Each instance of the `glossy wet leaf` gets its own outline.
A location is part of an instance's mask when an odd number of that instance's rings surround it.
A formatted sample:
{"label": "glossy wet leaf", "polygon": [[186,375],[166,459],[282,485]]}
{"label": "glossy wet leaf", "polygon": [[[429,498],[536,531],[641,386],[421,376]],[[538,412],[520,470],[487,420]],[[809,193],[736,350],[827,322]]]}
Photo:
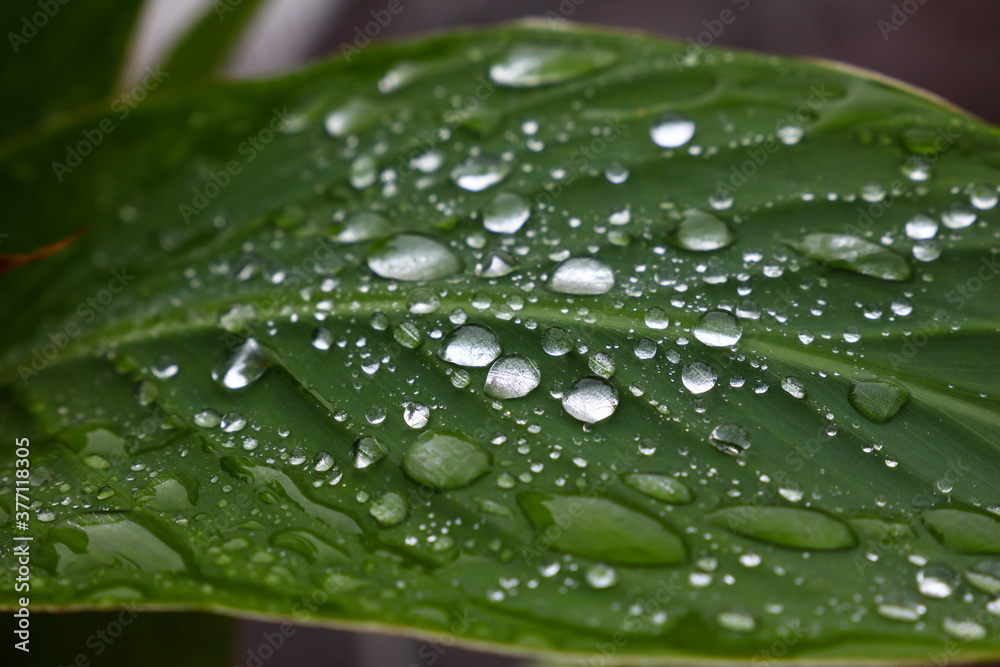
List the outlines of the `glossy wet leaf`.
{"label": "glossy wet leaf", "polygon": [[[991,569],[1000,536],[997,241],[1000,138],[996,129],[885,81],[817,64],[709,50],[697,58],[682,44],[587,30],[520,25],[377,46],[282,80],[174,90],[139,107],[59,186],[50,163],[100,117],[95,111],[0,148],[0,188],[11,225],[3,253],[27,254],[90,226],[72,245],[0,276],[2,330],[0,516],[5,536],[17,534],[14,438],[31,439],[29,533],[35,539],[33,605],[73,609],[135,604],[285,617],[335,625],[381,625],[437,636],[465,614],[456,642],[497,644],[521,652],[594,652],[611,641],[622,659],[753,659],[799,628],[782,656],[802,660],[917,660],[955,640],[962,659],[1000,654]],[[14,604],[12,570],[0,576],[3,604]]]}

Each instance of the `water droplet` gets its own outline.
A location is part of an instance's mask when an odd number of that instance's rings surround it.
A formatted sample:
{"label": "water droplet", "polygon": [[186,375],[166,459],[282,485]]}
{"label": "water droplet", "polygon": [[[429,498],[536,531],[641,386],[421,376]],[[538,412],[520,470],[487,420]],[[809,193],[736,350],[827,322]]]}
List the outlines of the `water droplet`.
{"label": "water droplet", "polygon": [[348,218],[332,237],[336,242],[344,244],[353,244],[365,242],[386,236],[394,232],[394,226],[384,217],[376,213],[368,212],[359,212]]}
{"label": "water droplet", "polygon": [[429,421],[430,415],[430,411],[429,407],[421,403],[411,402],[404,405],[404,422],[411,428],[416,429],[420,429],[425,427]]}
{"label": "water droplet", "polygon": [[562,406],[569,415],[580,421],[593,424],[608,418],[613,415],[618,405],[618,394],[614,387],[603,379],[596,377],[586,377],[577,381],[569,391],[562,397]]}
{"label": "water droplet", "polygon": [[756,620],[750,611],[740,607],[731,607],[717,613],[715,617],[716,623],[724,629],[734,632],[744,633],[753,631],[756,627]]}
{"label": "water droplet", "polygon": [[704,314],[692,330],[694,337],[702,343],[711,347],[729,347],[736,344],[743,334],[741,321],[731,312],[723,310],[712,310]]}
{"label": "water droplet", "polygon": [[402,462],[403,471],[413,480],[437,490],[451,490],[467,486],[487,473],[490,469],[490,459],[487,453],[461,433],[449,431],[429,431],[420,435],[407,450]]}
{"label": "water droplet", "polygon": [[608,355],[598,352],[591,355],[588,359],[588,365],[593,373],[598,376],[608,379],[614,375],[616,368],[614,361]]}
{"label": "water droplet", "polygon": [[407,509],[406,502],[403,497],[396,493],[392,492],[385,492],[372,502],[369,508],[369,512],[374,519],[383,527],[391,527],[402,523],[407,514]]}
{"label": "water droplet", "polygon": [[452,169],[450,177],[462,189],[472,192],[480,192],[501,182],[509,173],[511,168],[509,164],[494,156],[486,155],[477,155],[468,158]]}
{"label": "water droplet", "polygon": [[214,410],[208,409],[200,411],[194,415],[194,421],[196,425],[202,428],[215,428],[221,423],[222,417],[219,413]]}
{"label": "water droplet", "polygon": [[618,582],[617,574],[614,569],[602,563],[598,563],[588,568],[585,575],[588,585],[595,589],[605,589],[613,586]]}
{"label": "water droplet", "polygon": [[420,281],[441,279],[452,275],[462,269],[462,262],[448,247],[431,238],[410,234],[402,234],[376,243],[372,248],[367,259],[367,265],[375,274],[387,279],[403,281]]}
{"label": "water droplet", "polygon": [[511,354],[500,358],[490,367],[486,380],[484,392],[487,397],[498,399],[510,399],[524,397],[539,385],[541,376],[540,370],[533,360],[518,354]]}
{"label": "water droplet", "polygon": [[851,405],[868,420],[874,423],[881,424],[888,423],[899,411],[908,400],[910,395],[906,389],[884,381],[861,381],[855,380],[852,384],[848,398]]}
{"label": "water droplet", "polygon": [[492,250],[485,254],[482,261],[477,265],[476,270],[477,275],[488,278],[502,277],[513,271],[518,263],[517,259],[506,251]]}
{"label": "water droplet", "polygon": [[591,257],[579,257],[568,259],[559,264],[548,281],[548,289],[554,292],[573,295],[599,295],[607,293],[614,285],[614,275],[611,267],[601,261]]}
{"label": "water droplet", "polygon": [[991,210],[998,204],[998,194],[997,190],[994,186],[984,183],[980,183],[973,186],[970,198],[970,202],[976,209],[983,210]]}
{"label": "water droplet", "polygon": [[335,461],[333,456],[329,452],[321,451],[313,457],[313,469],[317,472],[325,472],[330,470],[334,467]]}
{"label": "water droplet", "polygon": [[614,160],[604,171],[605,178],[612,184],[621,184],[626,182],[630,174],[629,170],[623,163]]}
{"label": "water droplet", "polygon": [[351,453],[352,461],[355,468],[360,469],[364,469],[376,464],[388,455],[388,453],[383,443],[378,439],[373,436],[362,436],[354,443]]}
{"label": "water droplet", "polygon": [[793,397],[799,399],[804,399],[806,396],[806,391],[803,382],[797,378],[793,377],[786,377],[781,381],[781,386],[784,391]]}
{"label": "water droplet", "polygon": [[675,112],[668,112],[661,115],[650,129],[650,135],[654,143],[661,148],[673,149],[683,146],[693,138],[696,128],[694,122],[682,114]]}
{"label": "water droplet", "polygon": [[174,377],[179,372],[179,366],[174,362],[172,358],[166,355],[161,355],[151,369],[154,376],[159,379],[168,379]]}
{"label": "water droplet", "polygon": [[884,595],[876,608],[879,615],[892,620],[907,622],[914,622],[920,619],[926,612],[926,607],[912,592],[903,590],[893,590]]}
{"label": "water droplet", "polygon": [[325,119],[324,124],[326,131],[333,137],[340,138],[356,132],[371,122],[373,117],[377,117],[376,108],[369,102],[360,98],[353,98],[338,109],[328,114]]}
{"label": "water droplet", "polygon": [[488,366],[496,360],[503,351],[499,340],[493,331],[484,326],[477,324],[468,324],[457,328],[447,337],[439,351],[439,356],[447,362],[465,367],[481,367]]}
{"label": "water droplet", "polygon": [[724,424],[716,427],[710,435],[710,442],[715,448],[724,453],[734,456],[749,448],[751,444],[748,439],[747,432],[740,426],[733,424]]}
{"label": "water droplet", "polygon": [[985,639],[987,635],[986,628],[973,618],[962,615],[960,616],[947,616],[942,622],[942,628],[945,632],[959,640],[966,641],[976,641]]}
{"label": "water droplet", "polygon": [[489,72],[490,79],[499,86],[515,88],[530,88],[553,84],[574,79],[585,74],[607,66],[616,60],[616,55],[607,49],[538,44],[519,44],[512,47],[506,55],[491,65]]}
{"label": "water droplet", "polygon": [[634,353],[637,358],[643,360],[647,360],[655,357],[657,350],[656,343],[650,339],[646,338],[642,338],[637,340],[634,346]]}
{"label": "water droplet", "polygon": [[917,586],[920,593],[927,597],[939,599],[950,596],[958,582],[958,576],[952,568],[946,565],[930,565],[919,570],[916,575]]}
{"label": "water droplet", "polygon": [[948,208],[942,215],[942,222],[948,229],[962,229],[971,226],[977,219],[977,214],[967,206],[961,203],[955,203]]}
{"label": "water droplet", "polygon": [[440,307],[440,299],[431,290],[423,288],[419,288],[411,291],[407,296],[406,301],[406,306],[409,312],[415,314],[427,314],[435,312]]}
{"label": "water droplet", "polygon": [[804,130],[800,127],[792,125],[785,125],[778,129],[776,134],[780,141],[785,145],[794,145],[798,143],[804,135]]}
{"label": "water droplet", "polygon": [[573,349],[573,340],[569,333],[563,329],[557,327],[553,327],[546,330],[542,337],[542,343],[543,349],[548,355],[556,357],[565,355]]}
{"label": "water droplet", "polygon": [[925,240],[932,239],[937,234],[938,228],[938,223],[926,214],[918,214],[905,224],[905,233],[908,238],[915,240]]}
{"label": "water droplet", "polygon": [[682,374],[682,383],[687,390],[694,394],[700,394],[708,392],[716,385],[717,375],[714,369],[706,363],[698,361],[684,367]]}
{"label": "water droplet", "polygon": [[744,505],[724,508],[708,514],[708,519],[715,524],[737,534],[781,547],[809,551],[827,551],[847,549],[856,546],[856,538],[848,526],[838,519],[817,510],[795,507]]}
{"label": "water droplet", "polygon": [[800,241],[788,244],[811,259],[825,263],[834,268],[846,269],[861,274],[886,280],[901,281],[911,279],[911,270],[905,259],[899,255],[884,247],[850,235],[826,233],[815,233],[804,236]]}
{"label": "water droplet", "polygon": [[1000,560],[982,560],[965,571],[965,578],[972,586],[979,590],[992,595],[1000,594]]}
{"label": "water droplet", "polygon": [[359,156],[352,161],[349,173],[349,181],[354,188],[358,190],[363,190],[375,184],[378,178],[379,167],[375,157],[371,155],[366,154]]}
{"label": "water droplet", "polygon": [[684,212],[684,218],[678,225],[669,239],[673,244],[681,249],[698,252],[708,252],[718,250],[731,244],[737,239],[727,224],[718,218],[708,213],[695,209],[690,209]]}
{"label": "water droplet", "polygon": [[401,345],[409,349],[417,349],[423,342],[423,335],[415,322],[408,320],[404,320],[394,327],[393,332],[394,339]]}
{"label": "water droplet", "polygon": [[233,411],[226,414],[222,419],[220,424],[223,431],[229,433],[240,432],[246,425],[246,419],[238,412]]}
{"label": "water droplet", "polygon": [[528,201],[520,195],[512,193],[500,193],[486,206],[483,212],[483,225],[486,230],[500,234],[513,234],[520,230],[530,217],[530,210]]}
{"label": "water droplet", "polygon": [[262,348],[254,338],[249,338],[233,352],[231,356],[213,369],[212,378],[229,389],[240,389],[248,386],[262,376],[268,367]]}
{"label": "water droplet", "polygon": [[683,482],[669,475],[644,473],[631,473],[622,478],[626,485],[648,496],[661,501],[674,504],[687,504],[693,502],[695,496]]}
{"label": "water droplet", "polygon": [[319,350],[328,350],[333,342],[333,335],[331,331],[325,327],[317,327],[312,333],[311,338],[311,342],[314,347]]}
{"label": "water droplet", "polygon": [[917,182],[921,182],[929,180],[931,176],[931,170],[926,160],[918,156],[911,156],[901,165],[900,170],[902,174],[911,180]]}
{"label": "water droplet", "polygon": [[518,501],[531,523],[545,536],[553,536],[551,544],[554,549],[597,560],[626,565],[679,565],[687,560],[684,542],[661,523],[652,517],[606,499],[587,496],[558,495],[524,492],[519,496]]}
{"label": "water droplet", "polygon": [[663,309],[656,306],[648,308],[644,317],[644,322],[649,329],[660,330],[667,328],[669,325],[669,317]]}

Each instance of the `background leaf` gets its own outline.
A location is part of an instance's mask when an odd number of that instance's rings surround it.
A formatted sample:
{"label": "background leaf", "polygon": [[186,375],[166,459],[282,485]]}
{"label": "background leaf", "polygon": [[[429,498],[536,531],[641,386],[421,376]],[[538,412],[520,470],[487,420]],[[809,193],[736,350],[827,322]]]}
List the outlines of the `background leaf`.
{"label": "background leaf", "polygon": [[[31,438],[39,605],[100,608],[136,598],[146,607],[212,608],[344,625],[402,627],[525,652],[570,651],[655,659],[723,658],[922,659],[957,637],[962,660],[997,654],[997,410],[996,129],[880,80],[816,64],[719,51],[695,59],[682,44],[582,29],[553,30],[527,25],[380,46],[280,81],[229,85],[145,104],[57,188],[48,170],[52,155],[89,123],[37,137],[0,157],[0,186],[19,225],[4,244],[28,246],[90,222],[94,230],[58,254],[0,277],[4,331],[2,433]],[[865,271],[875,249],[829,238],[802,246],[810,233],[859,238],[891,254],[890,273]],[[13,451],[6,452],[1,519],[13,533]],[[631,527],[657,536],[639,556],[615,533]]]}

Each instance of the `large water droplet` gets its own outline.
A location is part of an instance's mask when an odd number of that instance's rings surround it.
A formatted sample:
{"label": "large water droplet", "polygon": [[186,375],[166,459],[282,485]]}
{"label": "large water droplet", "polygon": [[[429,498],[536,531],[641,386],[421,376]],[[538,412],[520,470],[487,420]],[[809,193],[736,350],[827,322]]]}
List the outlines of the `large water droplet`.
{"label": "large water droplet", "polygon": [[548,289],[554,292],[573,295],[599,295],[607,293],[614,285],[614,275],[611,267],[596,258],[588,257],[569,258],[559,264],[548,281]]}
{"label": "large water droplet", "polygon": [[687,390],[694,394],[700,394],[708,392],[716,386],[717,375],[714,369],[706,363],[698,361],[685,366],[682,372],[682,383]]}
{"label": "large water droplet", "polygon": [[508,174],[511,168],[509,164],[494,156],[488,155],[479,155],[470,157],[452,169],[450,176],[452,180],[461,188],[467,191],[476,192],[482,191],[501,182]]}
{"label": "large water droplet", "polygon": [[520,230],[530,216],[530,208],[527,200],[520,195],[512,193],[500,193],[483,209],[483,227],[489,231],[500,234],[513,234]]}
{"label": "large water droplet", "polygon": [[733,313],[723,310],[714,310],[706,313],[702,316],[692,331],[695,338],[706,345],[713,347],[729,347],[737,343],[741,337],[743,332],[741,322]]}
{"label": "large water droplet", "polygon": [[545,537],[553,536],[552,547],[558,550],[593,559],[627,565],[679,565],[687,560],[684,542],[660,522],[651,517],[606,499],[587,496],[555,495],[527,492],[520,495],[518,501],[529,519]]}
{"label": "large water droplet", "polygon": [[806,508],[746,505],[720,509],[708,515],[708,519],[713,523],[737,534],[781,547],[811,551],[826,551],[848,549],[856,545],[856,537],[845,523],[825,513]]}
{"label": "large water droplet", "polygon": [[351,452],[351,456],[354,467],[358,469],[365,469],[377,463],[386,457],[388,453],[383,443],[378,439],[373,436],[361,436],[354,444]]}
{"label": "large water droplet", "polygon": [[927,597],[939,599],[950,596],[958,582],[958,575],[952,568],[946,565],[938,564],[921,568],[916,575],[917,586],[920,593]]}
{"label": "large water droplet", "polygon": [[726,223],[713,215],[696,209],[685,210],[684,218],[678,225],[669,239],[672,243],[681,249],[698,252],[706,252],[718,250],[732,244],[736,237]]}
{"label": "large water droplet", "polygon": [[937,234],[938,228],[938,223],[926,214],[918,214],[905,224],[905,233],[908,238],[915,240],[925,240],[932,239]]}
{"label": "large water droplet", "polygon": [[411,428],[416,429],[420,429],[426,426],[430,418],[430,410],[428,406],[417,402],[409,402],[404,407],[404,422]]}
{"label": "large water droplet", "polygon": [[525,396],[537,387],[540,382],[541,374],[536,363],[529,358],[518,354],[512,354],[503,357],[494,362],[487,375],[484,392],[489,397],[499,399],[511,399]]}
{"label": "large water droplet", "polygon": [[429,431],[420,435],[409,448],[403,458],[402,465],[403,471],[413,480],[437,490],[451,490],[467,486],[487,473],[490,469],[490,459],[487,453],[461,433],[448,431]]}
{"label": "large water droplet", "polygon": [[959,616],[948,616],[943,619],[941,627],[948,634],[962,641],[977,641],[985,639],[987,635],[987,631],[985,627],[972,617],[964,615]]}
{"label": "large water droplet", "polygon": [[447,337],[439,351],[439,357],[450,363],[468,367],[483,367],[491,364],[502,354],[502,347],[499,340],[494,332],[486,327],[478,324],[468,324],[457,328]]}
{"label": "large water droplet", "polygon": [[965,578],[972,586],[984,592],[992,595],[996,595],[1000,594],[1000,560],[982,560],[965,571]]}
{"label": "large water droplet", "polygon": [[921,618],[926,611],[926,607],[912,592],[904,590],[894,590],[886,593],[876,607],[877,612],[885,618],[898,621],[909,622],[915,622]]}
{"label": "large water droplet", "polygon": [[231,389],[240,389],[249,385],[262,376],[268,367],[267,361],[262,348],[255,339],[249,338],[233,352],[231,356],[216,366],[212,372],[212,379]]}
{"label": "large water droplet", "polygon": [[607,49],[537,44],[519,44],[512,47],[509,52],[490,67],[489,74],[492,81],[500,86],[516,88],[529,88],[558,83],[576,78],[582,75],[607,66],[616,60],[616,55]]}
{"label": "large water droplet", "polygon": [[959,509],[932,509],[922,513],[920,519],[940,543],[955,553],[977,555],[1000,554],[1000,521],[996,516],[971,510]]}
{"label": "large water droplet", "polygon": [[580,421],[594,423],[608,418],[613,415],[618,405],[618,394],[614,387],[603,379],[596,377],[586,377],[577,381],[569,391],[562,397],[562,406],[569,415]]}
{"label": "large water droplet", "polygon": [[678,148],[689,142],[693,138],[696,128],[694,122],[682,114],[675,112],[668,112],[661,115],[650,129],[650,135],[654,143],[660,147],[670,149]]}
{"label": "large water droplet", "polygon": [[462,262],[447,246],[431,238],[410,234],[402,234],[377,243],[372,248],[367,259],[368,267],[376,274],[384,278],[403,281],[413,281],[434,280],[450,276],[462,269]]}
{"label": "large water droplet", "polygon": [[369,512],[374,519],[383,527],[391,527],[399,524],[406,518],[407,510],[406,502],[403,497],[396,493],[392,492],[385,492],[372,502],[369,508]]}
{"label": "large water droplet", "polygon": [[804,236],[800,241],[788,244],[811,259],[825,263],[834,268],[844,269],[885,280],[904,281],[911,278],[911,269],[904,258],[883,246],[850,235],[827,233],[815,233]]}
{"label": "large water droplet", "polygon": [[716,427],[710,435],[710,442],[715,448],[724,453],[734,456],[749,448],[751,444],[748,438],[747,433],[742,427],[734,424],[724,424]]}
{"label": "large water droplet", "polygon": [[648,496],[661,501],[674,504],[688,504],[694,500],[694,495],[684,483],[670,475],[643,473],[631,473],[622,478],[626,485]]}
{"label": "large water droplet", "polygon": [[337,232],[332,235],[333,240],[345,244],[356,244],[387,236],[394,231],[393,225],[382,215],[370,212],[359,212],[348,218]]}
{"label": "large water droplet", "polygon": [[884,381],[859,381],[855,380],[852,384],[848,397],[850,404],[867,419],[873,423],[882,424],[888,423],[899,411],[908,400],[910,395],[906,389]]}

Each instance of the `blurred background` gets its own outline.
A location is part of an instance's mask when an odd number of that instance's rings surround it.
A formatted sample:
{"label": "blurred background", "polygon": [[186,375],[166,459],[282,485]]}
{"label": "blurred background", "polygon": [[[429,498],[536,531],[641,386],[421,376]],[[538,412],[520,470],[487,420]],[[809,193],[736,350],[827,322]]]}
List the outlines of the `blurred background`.
{"label": "blurred background", "polygon": [[[404,8],[379,34],[380,39],[445,28],[485,24],[533,16],[639,29],[684,41],[705,39],[713,28],[712,44],[788,55],[831,59],[874,70],[930,91],[988,121],[1000,124],[1000,40],[997,36],[1000,3],[971,0],[814,0],[808,3],[791,0],[549,0],[402,0]],[[261,9],[226,69],[229,76],[240,78],[269,77],[339,53],[343,43],[353,44],[357,29],[372,20],[371,12],[384,9],[388,0],[273,0]],[[301,627],[265,664],[270,667],[516,667],[527,663],[399,638]],[[188,25],[223,3],[238,4],[241,0],[150,0],[133,48],[128,75],[134,78],[157,61]],[[259,646],[262,636],[278,627],[245,620],[232,648],[232,665],[246,665],[247,650]],[[718,19],[725,9],[736,17],[720,31]]]}

